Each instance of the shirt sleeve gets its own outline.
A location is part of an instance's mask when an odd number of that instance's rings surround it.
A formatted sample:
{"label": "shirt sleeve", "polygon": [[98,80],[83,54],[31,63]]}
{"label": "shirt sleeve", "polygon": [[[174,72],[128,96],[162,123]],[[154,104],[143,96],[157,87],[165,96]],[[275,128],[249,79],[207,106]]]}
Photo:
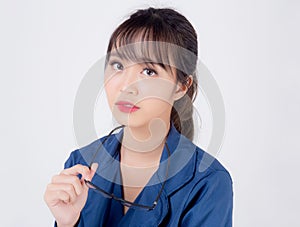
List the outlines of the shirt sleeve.
{"label": "shirt sleeve", "polygon": [[195,187],[191,194],[190,193],[191,198],[186,210],[182,217],[181,222],[181,226],[186,226],[191,227],[195,226],[200,227],[231,227],[232,225],[233,194],[232,185],[232,180],[228,172],[224,171],[216,171],[205,178],[205,184],[199,182]]}
{"label": "shirt sleeve", "polygon": [[[80,217],[77,222],[74,226],[75,227],[79,227],[80,219]],[[54,227],[57,227],[57,222],[55,220],[54,224]]]}
{"label": "shirt sleeve", "polygon": [[65,162],[64,165],[64,169],[70,168],[71,167],[77,164],[81,164],[79,154],[79,150],[75,150],[72,152],[71,153],[69,157]]}

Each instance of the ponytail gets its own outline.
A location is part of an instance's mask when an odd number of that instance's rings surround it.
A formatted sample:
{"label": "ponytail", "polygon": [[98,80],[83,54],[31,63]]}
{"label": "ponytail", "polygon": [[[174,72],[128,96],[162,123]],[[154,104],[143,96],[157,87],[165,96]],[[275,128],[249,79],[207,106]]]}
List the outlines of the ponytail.
{"label": "ponytail", "polygon": [[[192,85],[188,88],[187,93],[180,99],[174,102],[174,104],[171,111],[171,121],[174,125],[178,132],[179,132],[189,139],[193,141],[194,133],[193,108],[193,103],[197,95],[198,83],[196,75],[196,73],[194,73],[193,77],[193,81]],[[178,76],[179,80],[179,82],[182,77]],[[183,74],[183,73],[179,71],[179,74]],[[188,76],[184,76],[185,79]]]}

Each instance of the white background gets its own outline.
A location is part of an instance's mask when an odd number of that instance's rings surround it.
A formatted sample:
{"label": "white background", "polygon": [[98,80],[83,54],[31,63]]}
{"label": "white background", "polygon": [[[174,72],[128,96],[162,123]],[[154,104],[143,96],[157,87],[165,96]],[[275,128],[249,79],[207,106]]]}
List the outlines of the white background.
{"label": "white background", "polygon": [[226,136],[221,150],[217,157],[231,173],[234,183],[234,226],[252,227],[257,226],[299,226],[300,202],[299,168],[300,152],[299,138],[300,116],[300,64],[299,0],[266,0],[164,1],[101,1],[55,0],[48,1],[34,0],[14,0],[8,1],[0,0],[0,69],[1,81],[0,86],[1,120],[0,124],[1,152],[1,169],[0,220],[1,226],[52,226],[53,219],[43,200],[43,193],[52,175],[59,172],[70,152],[77,147],[73,129],[73,104],[80,81],[88,70],[105,52],[109,37],[115,27],[135,9],[150,6],[170,6],[182,13],[192,22],[199,35],[200,58],[216,79],[223,95],[226,109]]}

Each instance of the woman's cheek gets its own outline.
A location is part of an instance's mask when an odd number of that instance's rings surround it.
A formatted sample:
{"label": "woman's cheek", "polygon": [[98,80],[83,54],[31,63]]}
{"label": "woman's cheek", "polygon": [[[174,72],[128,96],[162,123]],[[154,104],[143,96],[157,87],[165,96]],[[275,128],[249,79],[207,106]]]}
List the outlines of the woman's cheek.
{"label": "woman's cheek", "polygon": [[142,98],[146,98],[148,97],[157,99],[172,104],[173,100],[172,99],[174,92],[174,83],[171,81],[163,79],[148,79],[146,80],[142,80],[138,82],[139,93]]}
{"label": "woman's cheek", "polygon": [[112,83],[107,83],[105,86],[105,90],[109,106],[112,111],[112,107],[113,108],[115,101],[116,97],[115,96],[116,94],[115,87],[110,84]]}

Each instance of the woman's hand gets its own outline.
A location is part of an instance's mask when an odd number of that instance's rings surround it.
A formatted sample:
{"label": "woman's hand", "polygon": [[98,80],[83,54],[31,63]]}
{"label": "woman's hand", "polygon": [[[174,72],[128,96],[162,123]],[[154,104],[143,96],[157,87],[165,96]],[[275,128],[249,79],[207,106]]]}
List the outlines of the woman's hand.
{"label": "woman's hand", "polygon": [[[80,213],[84,206],[86,202],[88,193],[88,188],[85,183],[84,179],[88,180],[92,179],[99,164],[93,163],[90,170],[87,166],[84,166],[79,164],[67,169],[65,169],[58,175],[53,176],[51,183],[48,185],[44,195],[44,199],[51,211],[55,218],[58,227],[70,226],[74,226],[80,217]],[[78,174],[82,175],[81,179],[78,178]]]}

